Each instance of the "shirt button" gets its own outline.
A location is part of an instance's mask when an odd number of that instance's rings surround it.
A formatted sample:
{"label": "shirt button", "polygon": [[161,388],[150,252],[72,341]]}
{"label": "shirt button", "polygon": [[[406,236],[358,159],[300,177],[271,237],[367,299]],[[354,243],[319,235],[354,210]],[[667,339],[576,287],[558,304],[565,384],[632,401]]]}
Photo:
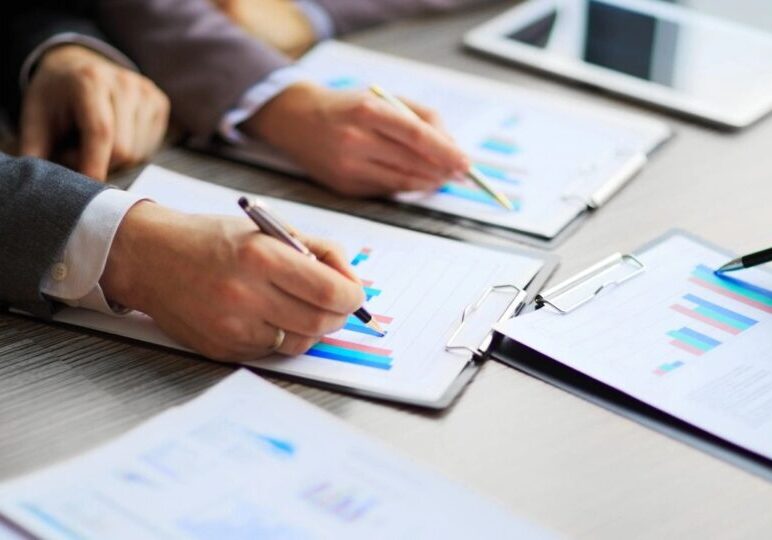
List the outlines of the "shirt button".
{"label": "shirt button", "polygon": [[60,262],[53,265],[51,272],[52,278],[56,281],[60,282],[66,279],[68,274],[68,270],[67,266],[63,263]]}

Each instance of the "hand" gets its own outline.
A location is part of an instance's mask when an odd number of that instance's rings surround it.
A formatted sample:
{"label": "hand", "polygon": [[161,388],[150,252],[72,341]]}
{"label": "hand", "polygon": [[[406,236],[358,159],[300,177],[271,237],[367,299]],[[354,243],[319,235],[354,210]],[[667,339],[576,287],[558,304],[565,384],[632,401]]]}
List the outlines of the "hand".
{"label": "hand", "polygon": [[337,249],[322,240],[303,239],[320,261],[314,261],[272,238],[258,232],[247,218],[227,218],[181,214],[149,202],[140,202],[130,210],[119,227],[100,283],[108,299],[148,314],[170,336],[210,358],[227,361],[251,360],[270,354],[279,328],[287,335],[278,351],[288,355],[303,354],[323,336],[344,327],[347,317],[362,305],[364,298],[362,287]]}
{"label": "hand", "polygon": [[314,28],[303,11],[295,2],[286,0],[213,0],[216,6],[222,11],[236,24],[240,26],[252,36],[291,57],[297,58],[313,46],[316,41],[316,36]]}
{"label": "hand", "polygon": [[169,114],[169,100],[148,78],[119,66],[100,54],[79,45],[64,45],[53,48],[43,56],[23,97],[21,120],[21,154],[55,160],[96,179],[104,180],[109,171],[144,161],[158,149],[165,135]]}
{"label": "hand", "polygon": [[460,176],[468,167],[468,161],[444,131],[436,114],[414,104],[409,104],[424,121],[408,117],[377,97],[365,92],[343,92],[330,90],[306,83],[300,83],[290,87],[263,107],[241,127],[249,134],[258,137],[286,153],[321,183],[342,194],[356,196],[380,196],[402,191],[434,190],[450,178]]}

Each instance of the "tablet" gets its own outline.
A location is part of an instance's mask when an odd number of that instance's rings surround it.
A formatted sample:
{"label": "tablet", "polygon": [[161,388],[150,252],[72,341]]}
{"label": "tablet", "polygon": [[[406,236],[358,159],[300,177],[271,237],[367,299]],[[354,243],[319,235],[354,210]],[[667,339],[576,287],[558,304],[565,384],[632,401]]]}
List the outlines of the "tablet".
{"label": "tablet", "polygon": [[474,29],[465,36],[465,44],[473,49],[653,104],[728,128],[741,128],[753,123],[772,109],[772,35],[753,28],[694,11],[673,3],[638,0],[527,0],[496,18]]}

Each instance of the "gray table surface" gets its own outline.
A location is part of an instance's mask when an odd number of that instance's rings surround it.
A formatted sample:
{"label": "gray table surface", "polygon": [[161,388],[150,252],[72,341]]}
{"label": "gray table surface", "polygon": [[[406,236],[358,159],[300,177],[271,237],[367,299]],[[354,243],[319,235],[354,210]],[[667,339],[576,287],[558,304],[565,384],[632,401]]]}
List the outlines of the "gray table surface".
{"label": "gray table surface", "polygon": [[[455,406],[440,416],[366,401],[306,386],[278,381],[281,385],[428,466],[500,502],[513,511],[568,536],[582,538],[769,538],[772,534],[772,484],[514,370],[488,362]],[[580,97],[590,102],[662,117],[676,129],[676,138],[658,152],[645,171],[555,251],[563,260],[554,280],[561,279],[615,250],[629,250],[676,225],[740,253],[768,246],[772,238],[772,119],[737,134],[723,133],[461,52],[458,42],[463,32],[497,12],[496,7],[458,15],[411,21],[354,35],[351,41],[394,54],[489,77],[556,96]],[[121,433],[154,414],[185,401],[229,374],[233,368],[191,357],[8,315],[0,315],[0,479],[5,479],[76,454]],[[377,202],[342,201],[305,182],[171,147],[155,158],[157,164],[210,181],[335,208],[369,212],[397,222],[472,237],[480,236],[430,218],[418,218]],[[140,170],[131,171],[114,179],[119,185],[127,186]]]}

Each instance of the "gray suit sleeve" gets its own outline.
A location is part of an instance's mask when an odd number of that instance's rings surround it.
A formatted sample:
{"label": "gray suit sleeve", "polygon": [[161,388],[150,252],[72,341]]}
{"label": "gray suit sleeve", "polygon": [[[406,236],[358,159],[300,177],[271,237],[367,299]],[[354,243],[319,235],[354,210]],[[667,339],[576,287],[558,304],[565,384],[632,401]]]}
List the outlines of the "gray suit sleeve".
{"label": "gray suit sleeve", "polygon": [[336,33],[342,34],[369,26],[424,13],[441,12],[481,5],[490,4],[502,0],[313,0],[330,15],[335,26]]}
{"label": "gray suit sleeve", "polygon": [[63,249],[80,216],[93,197],[107,187],[69,170],[45,161],[32,158],[13,158],[0,153],[0,305],[12,306],[43,317],[50,316],[53,304],[41,295],[41,281]]}
{"label": "gray suit sleeve", "polygon": [[97,13],[100,25],[112,42],[133,59],[143,71],[165,91],[171,100],[173,117],[184,129],[196,135],[210,135],[216,132],[220,120],[228,110],[236,106],[247,91],[273,71],[291,62],[270,46],[259,42],[235,25],[208,0],[102,0],[97,3]]}

